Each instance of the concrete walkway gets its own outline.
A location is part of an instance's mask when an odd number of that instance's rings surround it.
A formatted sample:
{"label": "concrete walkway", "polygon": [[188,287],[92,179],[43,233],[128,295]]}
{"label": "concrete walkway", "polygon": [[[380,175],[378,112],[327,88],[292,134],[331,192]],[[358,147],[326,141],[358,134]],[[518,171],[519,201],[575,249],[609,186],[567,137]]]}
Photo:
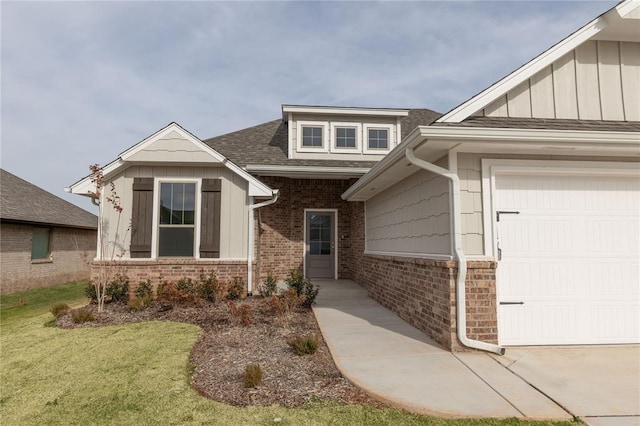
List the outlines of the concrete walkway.
{"label": "concrete walkway", "polygon": [[338,368],[344,376],[370,394],[393,405],[416,413],[452,417],[512,417],[542,419],[572,419],[570,414],[487,354],[476,352],[452,354],[391,312],[370,299],[364,289],[349,280],[313,280],[321,289],[313,309],[323,335]]}

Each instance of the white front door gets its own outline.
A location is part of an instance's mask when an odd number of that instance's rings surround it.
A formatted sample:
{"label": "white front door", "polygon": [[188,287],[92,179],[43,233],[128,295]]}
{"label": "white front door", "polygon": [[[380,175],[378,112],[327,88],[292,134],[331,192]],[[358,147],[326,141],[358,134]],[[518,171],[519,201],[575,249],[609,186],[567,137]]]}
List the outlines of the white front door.
{"label": "white front door", "polygon": [[499,260],[497,272],[499,340],[502,345],[640,343],[640,280],[639,276],[640,242],[640,179],[636,176],[542,175],[509,175],[495,176],[494,218],[499,250]]}

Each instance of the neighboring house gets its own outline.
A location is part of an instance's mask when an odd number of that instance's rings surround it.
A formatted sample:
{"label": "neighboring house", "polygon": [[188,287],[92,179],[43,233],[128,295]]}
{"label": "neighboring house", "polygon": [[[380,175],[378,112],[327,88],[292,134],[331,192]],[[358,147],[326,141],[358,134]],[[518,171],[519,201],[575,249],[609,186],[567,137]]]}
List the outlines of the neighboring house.
{"label": "neighboring house", "polygon": [[[251,292],[269,272],[281,280],[292,267],[312,278],[350,278],[364,286],[373,297],[452,351],[468,346],[501,353],[502,345],[640,342],[639,218],[640,214],[640,3],[627,0],[444,116],[425,110],[283,105],[281,119],[203,141],[173,123],[128,150],[103,170],[122,198],[125,215],[118,230],[114,213],[103,214],[103,227],[120,249],[120,264],[133,279],[158,281],[212,272],[224,279],[242,277]],[[93,189],[88,177],[71,186],[71,192],[88,196]]]}
{"label": "neighboring house", "polygon": [[95,255],[98,217],[4,170],[0,169],[0,293],[7,294],[34,288],[44,287],[76,280],[89,278],[89,263]]}

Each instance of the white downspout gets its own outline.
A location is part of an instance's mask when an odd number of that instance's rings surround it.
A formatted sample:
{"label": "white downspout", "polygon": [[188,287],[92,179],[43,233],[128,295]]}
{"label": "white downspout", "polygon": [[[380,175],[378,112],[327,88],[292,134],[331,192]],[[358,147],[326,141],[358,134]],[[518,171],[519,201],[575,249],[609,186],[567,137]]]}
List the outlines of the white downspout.
{"label": "white downspout", "polygon": [[[274,203],[278,200],[279,194],[279,190],[275,190],[272,195],[272,199],[256,204],[249,204],[248,225],[248,237],[247,276],[248,279],[247,288],[248,295],[252,295],[253,285],[253,270],[252,265],[254,256],[255,242],[254,210]],[[250,197],[250,203],[253,203],[253,197]]]}
{"label": "white downspout", "polygon": [[444,168],[417,158],[414,154],[413,148],[406,148],[405,152],[405,156],[409,162],[423,169],[444,177],[451,181],[452,189],[452,231],[454,235],[454,249],[455,257],[458,262],[458,273],[456,279],[456,294],[457,332],[458,338],[463,345],[468,347],[491,352],[501,355],[505,354],[505,349],[501,346],[468,338],[466,330],[466,301],[465,282],[467,270],[467,263],[465,255],[462,249],[461,240],[460,194],[460,184],[458,175]]}

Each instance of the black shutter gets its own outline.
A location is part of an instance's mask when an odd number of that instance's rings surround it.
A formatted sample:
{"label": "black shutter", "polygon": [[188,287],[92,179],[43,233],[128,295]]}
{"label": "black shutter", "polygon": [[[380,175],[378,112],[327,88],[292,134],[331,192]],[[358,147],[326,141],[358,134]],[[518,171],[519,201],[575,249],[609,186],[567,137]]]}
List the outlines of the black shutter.
{"label": "black shutter", "polygon": [[154,178],[134,178],[133,188],[132,221],[132,229],[130,251],[131,258],[151,258],[151,253],[152,221],[153,219],[153,196]]}
{"label": "black shutter", "polygon": [[220,222],[221,200],[221,179],[203,179],[201,188],[202,196],[201,219],[200,254],[200,258],[220,258]]}

